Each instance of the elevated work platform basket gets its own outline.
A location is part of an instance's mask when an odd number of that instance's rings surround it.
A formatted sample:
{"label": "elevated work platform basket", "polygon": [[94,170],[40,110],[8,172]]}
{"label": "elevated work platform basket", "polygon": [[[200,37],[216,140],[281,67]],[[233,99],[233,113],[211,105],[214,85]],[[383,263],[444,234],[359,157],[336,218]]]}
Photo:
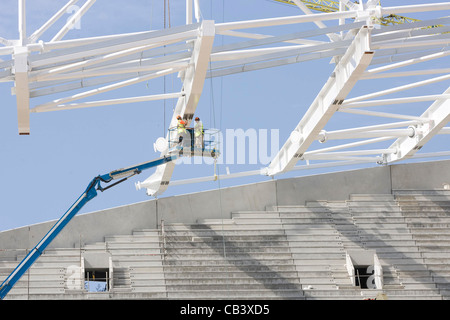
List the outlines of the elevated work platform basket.
{"label": "elevated work platform basket", "polygon": [[204,129],[202,133],[197,132],[191,127],[185,128],[185,130],[180,130],[176,127],[169,128],[168,153],[177,153],[181,156],[197,156],[217,158],[220,154],[220,129]]}

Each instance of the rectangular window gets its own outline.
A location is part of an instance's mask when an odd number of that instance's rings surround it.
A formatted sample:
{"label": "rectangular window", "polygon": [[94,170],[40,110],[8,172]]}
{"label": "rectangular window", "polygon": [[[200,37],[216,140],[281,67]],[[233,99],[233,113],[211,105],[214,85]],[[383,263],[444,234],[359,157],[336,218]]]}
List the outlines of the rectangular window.
{"label": "rectangular window", "polygon": [[109,291],[109,270],[107,269],[86,269],[85,272],[85,289],[89,292],[105,292]]}
{"label": "rectangular window", "polygon": [[360,287],[362,289],[372,289],[376,288],[376,286],[374,282],[374,270],[373,266],[355,266],[355,285]]}

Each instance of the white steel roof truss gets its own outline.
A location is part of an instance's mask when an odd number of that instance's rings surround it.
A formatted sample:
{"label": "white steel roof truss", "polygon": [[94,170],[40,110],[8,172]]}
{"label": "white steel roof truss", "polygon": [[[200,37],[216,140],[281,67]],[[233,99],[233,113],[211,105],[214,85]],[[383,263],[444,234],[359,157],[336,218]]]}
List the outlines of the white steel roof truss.
{"label": "white steel roof truss", "polygon": [[331,27],[324,29],[303,31],[292,34],[279,36],[267,36],[260,40],[255,40],[236,43],[221,46],[214,48],[210,58],[212,62],[207,77],[212,77],[227,75],[242,72],[251,71],[293,63],[296,63],[310,60],[343,55],[348,46],[351,44],[352,40],[338,40],[334,42],[318,42],[308,45],[275,47],[259,49],[236,50],[240,49],[265,45],[283,42],[301,37],[308,37],[324,35],[332,31],[334,32],[358,30],[364,23],[360,22],[358,23]]}
{"label": "white steel roof truss", "polygon": [[50,42],[61,40],[73,26],[77,20],[78,21],[84,15],[95,2],[97,0],[87,0],[83,6],[78,10],[68,19],[66,23],[60,30],[53,38]]}
{"label": "white steel roof truss", "polygon": [[[124,75],[121,71],[107,77],[88,79],[91,78],[85,75],[92,71],[107,70],[109,71],[120,70],[128,66],[142,66],[142,69],[155,70],[162,69],[166,69],[169,67],[181,67],[186,66],[187,57],[188,57],[192,54],[188,52],[179,54],[175,54],[170,57],[169,56],[156,58],[148,60],[135,59],[129,62],[125,63],[121,61],[124,58],[118,59],[117,63],[106,65],[104,63],[86,68],[86,73],[82,72],[78,78],[74,79],[81,83],[77,88],[83,88],[115,81],[125,80],[136,76],[136,72],[128,73]],[[75,71],[71,73],[54,75],[51,78],[66,80],[53,80],[49,81],[48,79],[37,82],[31,82],[30,84],[31,94],[33,97],[75,89],[72,86],[73,82],[72,75],[75,73],[80,73],[80,71]],[[61,85],[69,82],[68,90]],[[138,72],[143,75],[150,73],[143,70]],[[47,87],[51,86],[53,87],[40,90],[35,90],[41,88]],[[118,66],[122,67],[121,69],[117,68]]]}
{"label": "white steel roof truss", "polygon": [[[29,113],[92,107],[165,99],[178,99],[170,126],[176,126],[176,115],[182,115],[189,123],[192,119],[203,88],[205,78],[256,70],[317,59],[332,58],[336,68],[289,138],[266,169],[224,176],[220,178],[240,177],[257,174],[274,175],[293,170],[368,163],[388,163],[414,157],[427,156],[415,153],[436,134],[450,134],[450,127],[446,127],[450,117],[450,88],[441,93],[373,100],[384,95],[405,93],[409,90],[450,80],[449,68],[391,71],[420,63],[448,57],[450,18],[437,19],[393,26],[373,27],[375,19],[385,15],[418,12],[450,10],[450,2],[392,7],[380,7],[377,0],[365,0],[358,3],[348,0],[341,0],[339,12],[314,14],[299,0],[292,0],[306,15],[221,23],[206,21],[192,25],[192,8],[194,4],[196,19],[200,21],[199,2],[187,0],[187,25],[158,31],[149,31],[72,40],[62,40],[72,24],[88,10],[95,0],[87,0],[79,11],[47,42],[37,41],[77,0],[71,0],[30,36],[26,37],[25,0],[19,0],[19,41],[11,41],[1,38],[0,56],[13,55],[11,60],[0,61],[0,81],[14,81],[13,93],[17,99],[19,134],[29,134]],[[180,92],[90,101],[79,100],[176,72],[178,72],[183,86]],[[361,95],[347,99],[348,94],[358,81],[432,75],[439,76]],[[174,162],[157,167],[155,174],[137,185],[151,195],[161,194],[167,188],[174,169]],[[356,114],[367,116],[377,124],[336,130],[325,130],[325,126],[331,121],[337,111],[349,116]],[[313,22],[319,29],[275,36],[250,29]],[[54,99],[30,109],[30,98],[41,97],[81,89],[85,91]],[[252,39],[212,48],[215,34],[238,38]],[[390,106],[402,108],[406,104],[415,104],[406,112],[362,109]],[[309,150],[313,143],[333,141],[330,147]],[[420,114],[411,114],[430,101],[432,106]],[[296,166],[297,160],[307,160],[307,166]],[[337,21],[335,26],[326,26],[323,21]],[[191,182],[207,181],[210,177],[191,180]],[[354,23],[346,23],[345,19],[354,19]],[[310,160],[320,162],[311,165]],[[440,27],[426,28],[431,25]]]}
{"label": "white steel roof truss", "polygon": [[[120,54],[129,52],[128,54],[135,53],[131,50],[135,50],[138,52],[171,44],[186,40],[195,38],[198,30],[192,30],[178,34],[163,36],[156,38],[152,38],[115,45],[112,46],[102,47],[96,49],[72,53],[73,54],[65,53],[60,56],[46,58],[38,60],[38,59],[31,61],[32,68],[36,68],[48,65],[57,64],[63,62],[69,62],[73,60],[78,61],[67,65],[66,68],[76,68],[76,64],[81,62],[88,63],[88,62],[80,61],[80,59],[95,59],[95,57],[105,59],[109,56],[115,54]],[[71,66],[75,64],[75,67]]]}
{"label": "white steel roof truss", "polygon": [[[423,147],[423,145],[431,139],[434,135],[438,134],[443,127],[450,121],[450,99],[441,99],[434,102],[420,117],[428,120],[414,127],[415,131],[413,136],[409,139],[406,137],[399,138],[390,146],[398,151],[387,156],[386,161],[388,163],[398,161],[410,157]],[[450,86],[444,94],[450,94]]]}
{"label": "white steel roof truss", "polygon": [[75,94],[71,96],[54,100],[50,102],[38,105],[33,109],[35,112],[44,111],[42,110],[48,111],[52,108],[54,110],[58,110],[58,105],[60,105],[77,100],[85,98],[102,93],[114,90],[142,82],[173,73],[180,72],[183,68],[171,68],[164,70],[160,71],[146,75],[137,77],[123,81],[91,90],[80,93]]}
{"label": "white steel roof truss", "polygon": [[80,0],[70,0],[66,4],[46,22],[29,37],[29,42],[32,43],[34,42],[42,36],[45,31],[49,28],[66,13],[69,8],[77,3]]}
{"label": "white steel roof truss", "polygon": [[[191,30],[188,37],[185,32],[182,34],[174,34],[170,36],[170,40],[162,41],[159,40],[155,45],[144,46],[125,50],[86,60],[81,62],[57,67],[53,69],[39,71],[36,73],[32,73],[33,80],[37,81],[42,80],[63,80],[59,86],[45,89],[35,90],[31,94],[34,97],[70,90],[77,88],[86,87],[89,78],[92,78],[91,85],[119,81],[115,83],[91,90],[75,94],[71,96],[54,100],[37,106],[30,111],[37,112],[59,110],[69,108],[104,105],[107,100],[101,101],[94,101],[90,103],[73,104],[67,105],[67,103],[77,100],[113,90],[166,75],[172,73],[183,71],[188,67],[188,63],[174,63],[170,62],[158,63],[158,58],[148,61],[138,68],[116,68],[109,66],[102,69],[94,67],[99,64],[103,65],[108,61],[112,61],[145,51],[152,48],[174,43],[191,38],[193,33],[197,34],[198,30]],[[124,98],[123,103],[128,103],[134,101],[142,101],[143,97],[136,97],[134,98]],[[64,80],[77,80],[78,79],[78,84],[69,82],[66,85]],[[164,57],[160,60],[170,61],[171,57]],[[76,71],[82,68],[88,70],[83,72]],[[94,71],[89,71],[89,67],[94,68]],[[50,82],[51,86],[55,85],[55,82]],[[185,52],[181,56],[186,57]],[[175,59],[180,58],[175,55]]]}
{"label": "white steel roof truss", "polygon": [[327,57],[331,58],[337,55],[343,55],[347,48],[336,48],[331,50],[327,50],[305,54],[298,54],[293,56],[289,56],[285,58],[280,58],[268,60],[268,56],[250,58],[234,61],[220,62],[212,63],[210,70],[207,75],[207,77],[216,77],[238,73],[258,70],[266,68],[270,68],[284,65],[320,59],[327,58]]}
{"label": "white steel roof truss", "polygon": [[[449,81],[448,70],[444,68],[439,71],[435,70],[403,72],[393,73],[381,73],[381,72],[398,68],[447,56],[449,52],[443,52],[426,56],[422,57],[369,70],[364,75],[371,75],[362,79],[380,78],[393,76],[400,77],[407,77],[413,75],[424,75],[436,73],[445,73],[445,75],[416,82],[372,93],[346,100],[340,107],[339,111],[378,117],[401,119],[408,119],[401,125],[405,129],[381,130],[361,132],[357,129],[340,130],[333,132],[323,132],[318,139],[328,140],[344,138],[353,139],[365,137],[374,137],[378,134],[389,139],[395,138],[396,140],[381,155],[382,159],[381,163],[389,163],[414,157],[417,151],[436,134],[446,134],[448,130],[445,126],[450,119],[449,88],[442,94],[435,94],[424,96],[414,96],[377,100],[366,100],[393,93],[400,92],[443,81]],[[359,110],[355,108],[360,108],[417,103],[428,101],[435,101],[423,114],[415,116],[410,114],[396,114],[385,112]],[[379,126],[389,127],[390,123]]]}
{"label": "white steel roof truss", "polygon": [[370,48],[370,29],[367,27],[362,27],[359,32],[336,67],[333,73],[316,98],[295,129],[291,139],[288,139],[267,168],[266,173],[271,176],[277,174],[288,171],[294,167],[297,162],[304,154],[328,121],[337,110],[361,75],[370,63],[373,53]]}

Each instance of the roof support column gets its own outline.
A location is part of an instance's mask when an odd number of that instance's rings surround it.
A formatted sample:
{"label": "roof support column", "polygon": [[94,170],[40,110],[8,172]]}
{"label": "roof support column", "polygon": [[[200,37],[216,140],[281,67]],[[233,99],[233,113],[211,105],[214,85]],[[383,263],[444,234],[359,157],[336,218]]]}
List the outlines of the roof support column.
{"label": "roof support column", "polygon": [[29,107],[30,103],[30,99],[28,79],[28,52],[27,47],[22,46],[14,47],[14,67],[13,71],[15,74],[15,86],[14,88],[16,96],[17,106],[18,130],[20,135],[30,135],[30,111]]}
{"label": "roof support column", "polygon": [[19,38],[14,49],[13,61],[14,59],[13,72],[15,75],[15,86],[14,88],[16,96],[17,106],[18,130],[20,135],[28,135],[30,132],[29,89],[28,80],[28,55],[26,29],[26,0],[18,0],[18,24]]}

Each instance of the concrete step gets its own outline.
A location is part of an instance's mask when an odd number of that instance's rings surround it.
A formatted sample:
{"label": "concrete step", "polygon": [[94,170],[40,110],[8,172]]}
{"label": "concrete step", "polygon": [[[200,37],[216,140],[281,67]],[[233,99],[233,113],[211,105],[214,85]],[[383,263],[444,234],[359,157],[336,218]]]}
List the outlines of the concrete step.
{"label": "concrete step", "polygon": [[366,201],[394,201],[394,195],[390,194],[351,194],[349,198],[350,201],[357,201],[361,202]]}
{"label": "concrete step", "polygon": [[204,286],[212,289],[217,288],[241,285],[247,289],[256,289],[260,288],[271,289],[282,289],[300,285],[299,279],[296,277],[288,278],[284,277],[270,278],[256,278],[258,279],[247,277],[231,277],[199,278],[194,278],[191,277],[187,278],[170,278],[165,280],[166,286],[177,286],[177,288],[181,290],[186,289],[200,289]]}
{"label": "concrete step", "polygon": [[284,228],[290,227],[287,225],[298,225],[298,228],[303,227],[323,227],[323,225],[327,225],[330,226],[334,225],[334,220],[330,217],[326,216],[328,217],[323,217],[307,218],[291,217],[287,218],[285,217],[281,218],[281,223],[282,223]]}
{"label": "concrete step", "polygon": [[423,224],[438,223],[449,224],[450,222],[450,213],[449,215],[443,216],[434,216],[430,217],[424,216],[408,216],[404,218],[407,223],[411,224],[416,223]]}
{"label": "concrete step", "polygon": [[237,247],[228,245],[224,247],[217,246],[212,248],[211,247],[193,248],[181,247],[183,248],[175,248],[170,246],[166,246],[166,254],[169,255],[173,254],[186,255],[202,255],[200,256],[209,255],[223,255],[225,251],[226,256],[235,255],[261,255],[265,254],[286,255],[290,255],[290,248],[286,246],[278,247],[273,246],[267,247],[258,246],[246,247]]}
{"label": "concrete step", "polygon": [[313,226],[307,227],[305,226],[303,227],[295,225],[285,225],[285,235],[288,236],[297,236],[306,235],[311,237],[315,237],[319,235],[328,236],[335,236],[339,234],[339,231],[334,227],[321,227],[317,226],[311,227]]}
{"label": "concrete step", "polygon": [[329,219],[331,218],[333,213],[328,211],[326,212],[306,212],[308,213],[301,212],[303,213],[295,212],[280,212],[278,216],[282,219],[299,219],[298,222],[305,221],[307,220],[300,220],[303,219]]}
{"label": "concrete step", "polygon": [[398,196],[405,195],[413,196],[417,195],[420,196],[439,195],[443,195],[450,196],[450,190],[443,189],[425,190],[419,190],[415,189],[413,190],[397,189],[393,189],[392,192],[394,196]]}
{"label": "concrete step", "polygon": [[427,232],[435,232],[435,231],[440,229],[443,230],[447,230],[447,232],[450,232],[450,223],[442,223],[436,222],[438,223],[430,222],[423,222],[421,223],[408,223],[408,227],[412,230],[413,229],[417,229],[421,228],[430,230]]}
{"label": "concrete step", "polygon": [[420,236],[427,235],[425,236],[434,235],[450,235],[450,229],[443,227],[428,227],[424,228],[419,226],[410,226],[411,233],[416,237],[416,236]]}
{"label": "concrete step", "polygon": [[359,210],[364,209],[376,211],[384,210],[387,211],[395,211],[399,208],[397,201],[391,200],[393,201],[358,201],[352,200],[354,201],[348,201],[347,204],[350,210],[354,210],[352,209]]}
{"label": "concrete step", "polygon": [[219,270],[217,271],[206,271],[202,270],[188,271],[181,269],[177,271],[170,271],[165,273],[165,280],[176,279],[191,279],[195,280],[204,279],[241,279],[264,280],[294,279],[298,279],[298,271],[274,271],[270,270],[258,271],[249,271],[241,270],[236,268],[229,270],[226,274]]}
{"label": "concrete step", "polygon": [[174,241],[171,239],[165,242],[165,248],[168,249],[174,248],[175,249],[221,249],[230,247],[231,248],[268,248],[266,247],[280,248],[289,247],[289,243],[288,240],[280,240],[268,241],[264,240],[254,241],[249,239],[238,241],[231,241],[211,238],[205,237],[200,238],[195,238],[194,241]]}
{"label": "concrete step", "polygon": [[307,300],[354,300],[375,299],[378,294],[383,294],[387,300],[441,300],[442,298],[440,294],[435,290],[423,290],[409,291],[394,289],[390,289],[386,288],[382,290],[374,289],[376,290],[353,288],[346,289],[340,288],[340,290],[305,290],[305,296]]}
{"label": "concrete step", "polygon": [[147,242],[139,241],[141,242],[127,241],[123,241],[119,242],[115,241],[113,242],[107,242],[107,244],[108,250],[125,249],[159,249],[160,245],[160,241],[154,242]]}
{"label": "concrete step", "polygon": [[255,300],[264,299],[268,300],[273,299],[289,299],[304,300],[303,292],[298,289],[270,290],[250,290],[234,288],[233,290],[222,290],[218,289],[200,290],[180,290],[167,293],[167,299],[196,299],[207,300],[230,299],[236,299]]}
{"label": "concrete step", "polygon": [[142,230],[134,230],[132,235],[109,235],[105,237],[105,242],[130,242],[128,241],[135,242],[155,242],[159,241],[160,233],[160,231],[147,230],[146,229]]}
{"label": "concrete step", "polygon": [[441,214],[450,210],[450,206],[442,206],[438,205],[434,206],[431,205],[425,206],[412,205],[408,206],[405,205],[401,205],[401,212],[404,213],[409,214],[414,213],[417,215],[428,214],[432,216],[434,215]]}
{"label": "concrete step", "polygon": [[309,241],[297,240],[299,239],[289,241],[289,247],[292,249],[302,250],[303,249],[309,249],[307,248],[314,250],[321,248],[323,248],[327,250],[339,248],[343,247],[342,246],[342,241],[339,237],[337,239],[329,241],[319,240],[313,241]]}
{"label": "concrete step", "polygon": [[167,232],[163,238],[166,242],[171,241],[178,242],[182,241],[187,242],[203,242],[214,241],[219,242],[224,240],[232,242],[245,241],[247,242],[252,241],[258,242],[259,241],[282,241],[286,239],[284,231],[283,233],[267,234],[265,230],[258,232],[251,232],[233,233],[225,235],[222,234],[206,232],[202,233],[184,233]]}
{"label": "concrete step", "polygon": [[205,260],[209,261],[224,260],[251,260],[260,261],[274,259],[278,260],[287,259],[292,259],[291,253],[280,252],[260,253],[256,252],[252,253],[248,252],[225,252],[225,257],[223,252],[219,252],[212,254],[208,252],[204,253],[198,252],[200,253],[178,252],[172,253],[168,251],[165,257],[166,261],[169,259],[186,260]]}
{"label": "concrete step", "polygon": [[312,206],[310,202],[310,206],[297,206],[293,205],[291,206],[287,205],[281,206],[275,206],[274,205],[273,210],[279,212],[281,215],[282,211],[284,213],[325,213],[330,212],[328,208],[322,205]]}
{"label": "concrete step", "polygon": [[336,255],[336,254],[341,255],[344,251],[345,250],[341,247],[323,247],[320,246],[316,247],[292,247],[291,249],[291,253],[294,254],[303,254],[307,255],[316,254],[321,254],[321,255],[325,254]]}
{"label": "concrete step", "polygon": [[197,265],[193,266],[189,265],[185,265],[165,264],[164,269],[165,274],[168,275],[175,273],[207,273],[219,273],[230,274],[242,272],[249,274],[256,273],[278,273],[283,274],[286,272],[297,272],[296,267],[292,264],[273,264],[269,265],[257,264],[245,264],[226,264],[204,265]]}
{"label": "concrete step", "polygon": [[254,228],[245,228],[245,225],[235,229],[228,228],[225,230],[220,227],[215,229],[204,227],[202,228],[193,226],[193,227],[182,225],[174,226],[166,227],[164,234],[166,236],[174,235],[181,236],[227,236],[240,235],[238,236],[247,235],[260,235],[262,231],[264,235],[284,235],[284,230],[282,229],[273,228],[267,229],[261,226]]}
{"label": "concrete step", "polygon": [[256,260],[256,259],[226,259],[192,259],[192,257],[188,257],[181,259],[171,259],[167,258],[163,261],[165,266],[183,266],[202,267],[206,266],[211,267],[235,266],[239,268],[243,267],[256,266],[262,266],[266,268],[271,268],[274,266],[292,264],[294,260],[284,259],[278,259],[274,258],[260,259]]}
{"label": "concrete step", "polygon": [[410,233],[385,233],[371,234],[363,233],[359,232],[358,236],[361,241],[385,241],[383,242],[392,241],[409,241],[409,240],[413,241],[415,240],[415,236],[414,236]]}
{"label": "concrete step", "polygon": [[445,201],[449,201],[450,203],[450,195],[448,194],[418,194],[400,195],[400,194],[395,196],[396,201]]}
{"label": "concrete step", "polygon": [[424,252],[429,252],[438,253],[440,252],[446,255],[450,252],[450,241],[443,241],[439,240],[439,241],[432,242],[428,241],[417,241],[419,251]]}
{"label": "concrete step", "polygon": [[399,207],[397,210],[373,210],[361,208],[354,208],[356,209],[351,209],[349,212],[349,216],[353,219],[355,219],[361,217],[386,218],[401,218],[405,217]]}
{"label": "concrete step", "polygon": [[370,223],[377,224],[404,224],[407,219],[408,218],[400,217],[385,216],[383,217],[363,216],[358,216],[353,218],[354,219],[354,223],[358,225],[361,224],[372,224]]}
{"label": "concrete step", "polygon": [[276,219],[280,218],[280,213],[278,212],[258,211],[250,211],[252,212],[244,211],[240,211],[238,212],[232,212],[232,219]]}

